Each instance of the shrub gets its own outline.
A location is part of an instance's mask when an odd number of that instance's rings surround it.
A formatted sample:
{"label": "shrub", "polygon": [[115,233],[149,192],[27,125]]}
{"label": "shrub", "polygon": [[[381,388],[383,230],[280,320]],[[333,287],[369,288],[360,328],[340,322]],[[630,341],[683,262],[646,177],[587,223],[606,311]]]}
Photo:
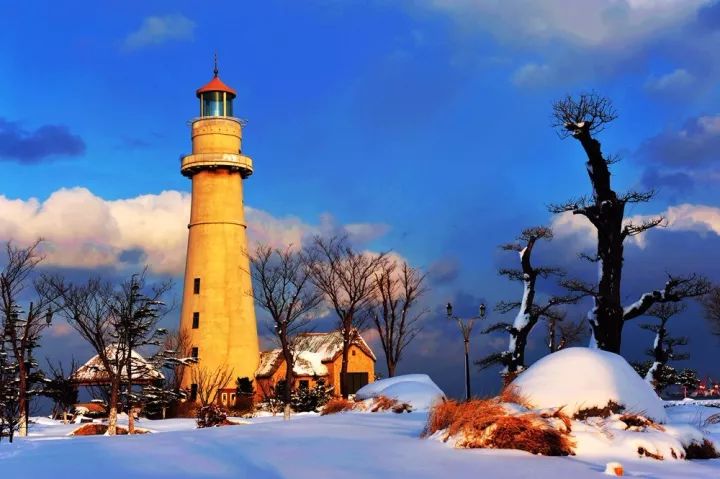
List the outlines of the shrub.
{"label": "shrub", "polygon": [[333,388],[325,385],[324,379],[319,378],[313,388],[299,388],[292,393],[291,400],[291,406],[294,411],[299,412],[311,412],[316,411],[327,403],[331,399]]}
{"label": "shrub", "polygon": [[213,427],[228,424],[226,412],[220,407],[214,404],[204,406],[198,409],[196,416],[197,427],[200,428]]}

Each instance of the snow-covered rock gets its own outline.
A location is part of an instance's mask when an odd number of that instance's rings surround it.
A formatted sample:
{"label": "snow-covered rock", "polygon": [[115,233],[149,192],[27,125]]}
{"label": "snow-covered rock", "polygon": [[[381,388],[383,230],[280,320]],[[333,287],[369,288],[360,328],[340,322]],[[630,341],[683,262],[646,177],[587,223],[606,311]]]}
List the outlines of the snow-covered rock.
{"label": "snow-covered rock", "polygon": [[425,374],[409,374],[376,381],[365,386],[358,390],[354,398],[359,401],[382,396],[398,400],[400,402],[408,403],[412,407],[414,411],[420,411],[429,410],[434,403],[445,399],[445,395],[441,389]]}
{"label": "snow-covered rock", "polygon": [[604,408],[610,400],[625,407],[626,411],[641,414],[657,422],[665,423],[668,419],[661,400],[654,391],[621,356],[597,349],[583,348],[575,348],[565,349],[542,358],[517,377],[513,383],[535,408],[546,408],[564,406],[564,412],[571,416],[580,410],[593,407]]}

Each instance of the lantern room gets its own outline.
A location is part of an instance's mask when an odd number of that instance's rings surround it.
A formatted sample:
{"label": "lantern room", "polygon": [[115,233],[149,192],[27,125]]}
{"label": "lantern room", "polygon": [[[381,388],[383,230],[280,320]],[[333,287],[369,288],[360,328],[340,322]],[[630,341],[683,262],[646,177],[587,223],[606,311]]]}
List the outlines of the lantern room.
{"label": "lantern room", "polygon": [[233,100],[236,96],[236,91],[222,82],[218,76],[218,70],[216,65],[213,79],[205,85],[197,90],[196,94],[200,101],[200,117],[233,117]]}

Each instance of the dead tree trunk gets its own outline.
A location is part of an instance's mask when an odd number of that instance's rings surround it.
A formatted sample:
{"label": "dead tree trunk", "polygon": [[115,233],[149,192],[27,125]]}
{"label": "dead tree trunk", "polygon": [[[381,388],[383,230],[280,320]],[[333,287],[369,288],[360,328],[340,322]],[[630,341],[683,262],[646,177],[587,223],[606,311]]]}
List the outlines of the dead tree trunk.
{"label": "dead tree trunk", "polygon": [[665,220],[661,217],[651,218],[639,224],[624,223],[625,208],[628,203],[643,203],[652,199],[654,192],[630,192],[620,196],[612,189],[609,166],[615,160],[602,154],[601,143],[594,137],[609,123],[616,119],[617,115],[609,99],[593,94],[582,94],[577,98],[567,97],[553,105],[555,124],[563,137],[572,136],[581,144],[587,158],[586,168],[592,188],[591,198],[583,198],[550,208],[553,213],[572,212],[586,217],[595,228],[597,237],[596,256],[591,260],[598,263],[599,278],[596,287],[581,286],[576,282],[571,283],[571,289],[593,298],[594,306],[588,314],[588,319],[593,335],[590,345],[615,353],[620,352],[624,322],[641,314],[656,302],[678,301],[687,296],[676,299],[669,299],[673,292],[665,298],[650,294],[646,295],[646,302],[641,305],[637,303],[629,308],[623,308],[621,300],[621,288],[624,242],[626,238],[640,234],[659,225]]}
{"label": "dead tree trunk", "polygon": [[541,318],[553,318],[559,315],[556,306],[573,303],[579,299],[575,296],[553,296],[541,305],[536,304],[536,283],[538,277],[546,278],[552,275],[563,275],[562,271],[556,268],[540,267],[533,267],[531,260],[531,256],[537,241],[543,239],[552,240],[552,231],[544,226],[525,229],[519,237],[519,242],[503,245],[501,249],[518,252],[520,259],[520,269],[502,269],[498,272],[512,280],[523,282],[523,294],[520,302],[501,302],[496,307],[497,312],[506,313],[518,309],[516,316],[513,323],[497,323],[484,330],[484,334],[499,331],[506,331],[510,336],[507,350],[499,353],[492,354],[475,363],[483,368],[496,364],[502,364],[504,367],[501,373],[506,385],[513,380],[515,376],[525,368],[525,351],[530,333]]}

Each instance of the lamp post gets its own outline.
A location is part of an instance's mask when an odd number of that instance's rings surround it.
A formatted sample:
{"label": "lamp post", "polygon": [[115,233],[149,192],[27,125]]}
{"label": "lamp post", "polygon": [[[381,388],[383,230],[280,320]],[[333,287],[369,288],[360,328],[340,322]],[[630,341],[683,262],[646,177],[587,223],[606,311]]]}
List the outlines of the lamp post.
{"label": "lamp post", "polygon": [[470,375],[469,354],[469,344],[470,338],[475,321],[484,319],[486,312],[486,307],[484,303],[480,304],[478,314],[479,315],[464,319],[453,315],[453,308],[451,303],[447,303],[446,310],[447,316],[449,320],[456,320],[463,337],[464,342],[465,364],[465,384],[466,400],[469,401],[471,397]]}

